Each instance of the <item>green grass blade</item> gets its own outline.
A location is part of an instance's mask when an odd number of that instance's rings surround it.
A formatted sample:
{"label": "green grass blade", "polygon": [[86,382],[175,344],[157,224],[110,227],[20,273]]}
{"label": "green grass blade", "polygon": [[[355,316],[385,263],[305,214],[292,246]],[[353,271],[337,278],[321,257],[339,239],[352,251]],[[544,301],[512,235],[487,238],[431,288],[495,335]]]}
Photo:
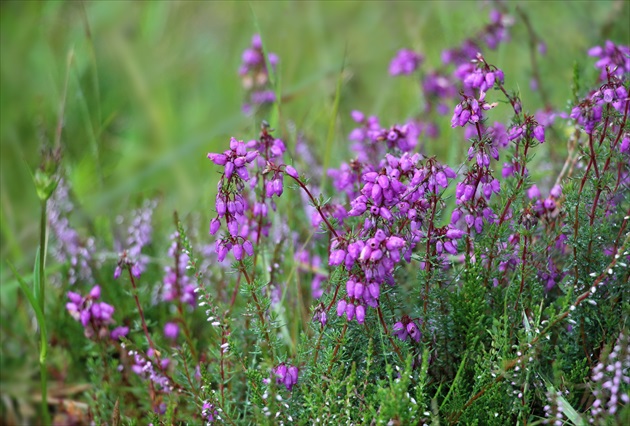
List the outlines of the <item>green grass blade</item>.
{"label": "green grass blade", "polygon": [[562,411],[566,416],[572,423],[577,426],[585,426],[586,424],[582,417],[570,404],[562,395],[558,394],[556,389],[551,383],[547,382],[547,388],[549,393],[555,394],[557,399],[562,405]]}
{"label": "green grass blade", "polygon": [[325,189],[327,174],[326,172],[330,165],[330,161],[332,153],[332,146],[335,134],[335,130],[339,106],[341,95],[341,91],[347,53],[347,45],[345,46],[341,68],[338,76],[335,97],[333,102],[333,106],[329,122],[328,130],[325,147],[324,157],[322,167],[323,165],[323,173],[321,187]]}
{"label": "green grass blade", "polygon": [[14,267],[12,263],[7,262],[10,268],[13,272],[18,282],[18,284],[26,296],[35,313],[36,318],[39,326],[42,345],[42,350],[40,353],[40,362],[46,358],[47,352],[47,336],[46,325],[43,313],[34,294],[31,290],[28,285],[19,274]]}
{"label": "green grass blade", "polygon": [[[33,295],[35,300],[38,304],[41,302],[40,287],[40,282],[41,278],[39,266],[40,260],[40,249],[38,246],[36,253],[36,255],[33,270]],[[20,281],[21,277],[18,277],[18,282]]]}

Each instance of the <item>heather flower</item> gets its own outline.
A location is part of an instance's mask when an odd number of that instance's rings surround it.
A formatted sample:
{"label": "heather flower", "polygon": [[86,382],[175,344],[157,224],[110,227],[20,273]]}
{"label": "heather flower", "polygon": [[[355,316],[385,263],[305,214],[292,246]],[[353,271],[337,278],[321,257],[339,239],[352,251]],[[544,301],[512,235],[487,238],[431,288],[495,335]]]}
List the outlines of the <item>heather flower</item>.
{"label": "heather flower", "polygon": [[[112,317],[114,312],[114,307],[104,302],[99,302],[101,291],[100,286],[97,285],[92,288],[88,295],[84,296],[71,291],[67,293],[69,301],[66,305],[66,309],[75,320],[79,321],[84,328],[84,333],[86,337],[91,338],[97,335],[100,339],[110,334],[107,326],[115,322]],[[118,330],[116,334],[117,336],[121,335],[122,330]]]}
{"label": "heather flower", "polygon": [[557,118],[561,118],[565,119],[569,116],[563,112],[559,112],[549,109],[544,110],[538,110],[534,115],[535,120],[541,125],[546,128],[551,126]]}
{"label": "heather flower", "polygon": [[443,252],[447,252],[453,255],[457,255],[457,241],[461,239],[467,233],[459,229],[455,228],[450,224],[444,227],[435,229],[434,233],[432,235],[431,242],[435,244],[436,253],[440,256]]}
{"label": "heather flower", "polygon": [[565,424],[565,420],[567,416],[565,413],[565,409],[561,391],[557,391],[553,392],[550,390],[545,393],[546,396],[549,403],[543,407],[545,414],[545,424],[549,424],[553,421],[554,426],[561,426]]}
{"label": "heather flower", "polygon": [[272,103],[276,101],[276,97],[275,93],[271,90],[264,90],[262,91],[258,91],[250,93],[250,102],[255,105],[259,104]]}
{"label": "heather flower", "polygon": [[600,362],[593,368],[591,379],[592,387],[594,388],[592,392],[595,399],[590,408],[590,423],[594,422],[603,423],[604,419],[610,420],[619,418],[619,410],[630,403],[630,398],[628,390],[630,385],[630,354],[628,342],[628,337],[621,333],[609,354],[600,358]]}
{"label": "heather flower", "polygon": [[539,280],[544,286],[545,291],[551,291],[566,275],[566,273],[562,272],[551,258],[549,258],[546,265],[546,269],[538,272]]}
{"label": "heather flower", "polygon": [[299,369],[295,366],[288,366],[284,363],[272,368],[272,373],[276,379],[276,383],[279,384],[284,385],[288,391],[291,391],[294,385],[297,384]]}
{"label": "heather flower", "polygon": [[409,49],[401,49],[392,60],[389,66],[389,74],[393,76],[404,75],[409,75],[416,71],[423,61],[424,60],[423,56]]}
{"label": "heather flower", "polygon": [[417,145],[421,130],[421,125],[414,121],[409,121],[404,124],[396,124],[388,128],[382,127],[379,122],[377,116],[371,116],[366,119],[360,111],[353,111],[352,115],[354,120],[361,126],[352,130],[348,137],[353,143],[351,147],[352,151],[356,153],[357,157],[349,166],[355,173],[360,171],[364,168],[370,168],[379,163],[387,151],[398,150],[405,152],[410,152],[414,150]]}
{"label": "heather flower", "polygon": [[113,329],[110,334],[110,338],[113,340],[118,340],[123,337],[127,336],[129,332],[129,327],[124,326],[120,326]]}
{"label": "heather flower", "polygon": [[[186,273],[190,259],[188,253],[182,250],[179,244],[179,233],[176,232],[171,235],[172,242],[167,255],[173,260],[173,265],[165,267],[165,271],[161,293],[162,300],[168,302],[173,301],[177,301],[194,307],[196,301],[195,290],[196,286],[190,276]],[[215,223],[220,223],[216,220],[211,226]]]}
{"label": "heather flower", "polygon": [[526,115],[525,120],[523,124],[511,127],[508,131],[508,139],[511,141],[516,141],[520,140],[524,138],[528,141],[532,141],[532,138],[537,140],[541,143],[545,143],[545,130],[544,126],[540,125],[533,116]]}
{"label": "heather flower", "polygon": [[343,162],[338,169],[328,169],[327,174],[331,179],[334,186],[337,191],[345,193],[349,198],[355,198],[358,194],[358,186],[360,181],[362,166],[359,161],[355,161],[348,164]]}
{"label": "heather flower", "polygon": [[247,234],[243,235],[246,221],[245,212],[247,203],[242,194],[246,181],[250,178],[246,166],[254,161],[260,154],[255,150],[248,151],[246,144],[231,137],[230,144],[230,149],[225,151],[221,154],[215,153],[209,153],[207,157],[217,165],[225,167],[218,186],[219,190],[216,197],[216,207],[217,217],[211,221],[210,232],[216,233],[224,220],[229,233],[217,241],[215,248],[220,263],[224,260],[228,252],[232,251],[236,260],[242,260],[245,254],[249,256],[253,255],[253,244],[246,238]]}
{"label": "heather flower", "polygon": [[69,197],[69,188],[64,178],[60,178],[56,188],[47,204],[47,217],[51,232],[54,237],[51,253],[61,263],[68,265],[68,282],[73,285],[79,280],[83,282],[93,283],[93,276],[90,264],[95,260],[95,243],[94,238],[82,239],[77,231],[70,226],[68,215],[74,210],[74,206]]}
{"label": "heather flower", "polygon": [[607,80],[608,75],[608,71],[613,74],[623,79],[627,73],[630,73],[630,46],[617,45],[608,39],[603,46],[596,46],[588,50],[588,55],[599,58],[595,65],[596,68],[601,69],[600,79],[604,81]]}
{"label": "heather flower", "polygon": [[419,342],[422,335],[417,324],[406,315],[404,315],[400,321],[394,324],[393,329],[393,334],[401,340],[406,341],[407,337],[411,337],[414,341]]}
{"label": "heather flower", "polygon": [[[266,64],[260,36],[257,34],[252,37],[251,46],[244,51],[242,55],[242,62],[239,68],[239,75],[241,76],[243,88],[248,91],[249,95],[248,97],[249,101],[243,105],[243,111],[248,115],[254,106],[269,104],[276,101],[276,95],[270,87],[269,76],[269,71]],[[269,53],[267,57],[268,62],[274,70],[279,61],[278,56],[273,53]]]}
{"label": "heather flower", "polygon": [[592,134],[596,126],[602,121],[603,113],[603,99],[597,99],[587,98],[571,110],[570,117],[575,120],[577,124],[581,126],[586,134]]}
{"label": "heather flower", "polygon": [[499,10],[494,9],[490,11],[490,24],[487,25],[480,36],[491,50],[495,50],[501,42],[506,42],[510,40],[508,28],[514,24],[514,20],[511,16],[502,14]]}
{"label": "heather flower", "polygon": [[[133,211],[131,223],[127,229],[127,235],[124,245],[117,241],[117,246],[121,252],[120,258],[114,272],[114,278],[117,279],[120,275],[124,267],[129,267],[134,277],[138,277],[144,272],[149,261],[148,256],[142,254],[142,249],[151,242],[152,234],[152,227],[151,223],[153,212],[157,205],[156,200],[148,200],[143,203],[142,208]],[[119,221],[124,221],[120,217]]]}
{"label": "heather flower", "polygon": [[625,110],[627,102],[630,102],[630,90],[626,88],[620,80],[616,78],[611,78],[607,83],[600,87],[600,89],[591,94],[589,99],[590,99],[592,105],[596,105],[603,108],[608,104],[612,105],[619,113],[623,114]]}
{"label": "heather flower", "polygon": [[537,186],[534,184],[529,188],[527,192],[528,198],[532,199],[539,198],[540,196],[540,192]]}
{"label": "heather flower", "polygon": [[455,97],[457,93],[457,89],[454,83],[448,76],[436,71],[428,72],[422,81],[422,85],[425,96],[436,99],[449,99]]}
{"label": "heather flower", "polygon": [[179,327],[176,323],[172,322],[167,322],[164,327],[164,335],[167,339],[172,340],[176,340],[179,333]]}
{"label": "heather flower", "polygon": [[445,65],[448,64],[453,64],[457,66],[463,63],[467,63],[471,60],[475,58],[477,54],[482,50],[476,42],[472,40],[468,39],[462,43],[460,47],[451,49],[443,50],[441,56],[442,61]]}
{"label": "heather flower", "polygon": [[202,413],[202,418],[207,422],[214,422],[214,421],[219,419],[218,412],[214,404],[211,404],[211,403],[207,401],[203,401],[201,415]]}
{"label": "heather flower", "polygon": [[462,64],[454,71],[454,76],[460,80],[461,80],[465,89],[475,89],[481,92],[485,92],[494,87],[495,82],[502,84],[504,81],[504,75],[503,71],[494,66],[487,63],[481,53],[477,53],[476,58],[470,62]]}
{"label": "heather flower", "polygon": [[486,92],[481,91],[478,100],[477,98],[468,96],[463,94],[463,101],[456,105],[451,122],[451,127],[456,127],[458,126],[463,127],[470,123],[475,124],[483,120],[483,112],[495,107],[497,103],[488,104],[485,100]]}
{"label": "heather flower", "polygon": [[173,391],[174,387],[169,378],[164,374],[164,370],[169,366],[169,360],[166,358],[160,360],[159,365],[155,363],[154,359],[155,352],[150,348],[146,356],[137,351],[132,350],[128,352],[128,355],[133,357],[134,362],[131,367],[131,370],[140,377],[145,380],[149,380],[159,387],[164,392],[169,393]]}
{"label": "heather flower", "polygon": [[313,321],[318,322],[323,326],[325,326],[327,322],[327,318],[326,307],[322,304],[320,303],[315,310],[313,316]]}

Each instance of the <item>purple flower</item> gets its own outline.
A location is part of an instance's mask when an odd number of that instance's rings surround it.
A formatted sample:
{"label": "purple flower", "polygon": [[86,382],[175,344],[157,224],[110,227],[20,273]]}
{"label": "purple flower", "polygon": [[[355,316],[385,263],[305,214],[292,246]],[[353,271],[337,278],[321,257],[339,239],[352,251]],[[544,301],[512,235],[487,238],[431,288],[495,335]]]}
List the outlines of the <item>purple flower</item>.
{"label": "purple flower", "polygon": [[584,128],[584,131],[588,134],[592,134],[596,126],[602,121],[603,107],[603,99],[599,99],[594,95],[586,99],[572,109],[569,117],[576,120],[577,124]]}
{"label": "purple flower", "polygon": [[393,331],[394,335],[395,335],[401,340],[405,341],[407,338],[408,334],[406,326],[401,322],[398,322],[394,324]]}
{"label": "purple flower", "polygon": [[129,351],[128,354],[133,357],[134,363],[131,368],[134,373],[144,379],[152,382],[165,392],[168,393],[172,392],[174,388],[168,377],[162,371],[168,367],[169,361],[168,359],[161,359],[159,363],[154,358],[155,353],[150,349],[145,357],[145,355],[133,350]]}
{"label": "purple flower", "polygon": [[208,401],[204,401],[202,405],[201,417],[206,421],[209,422],[214,422],[214,421],[219,419],[218,412],[215,406],[209,402]]}
{"label": "purple flower", "polygon": [[539,190],[537,186],[534,184],[528,189],[527,194],[529,199],[532,200],[536,198],[540,198],[541,195]]}
{"label": "purple flower", "polygon": [[478,99],[476,98],[463,95],[463,101],[456,105],[453,116],[451,120],[451,127],[456,127],[458,126],[463,127],[470,123],[474,124],[480,122],[483,118],[483,112],[495,107],[497,103],[488,104],[485,100],[485,92],[481,91]]}
{"label": "purple flower", "polygon": [[120,326],[113,329],[110,334],[110,338],[113,340],[118,340],[122,337],[126,337],[129,332],[129,328],[125,326]]}
{"label": "purple flower", "polygon": [[490,11],[490,24],[486,26],[483,32],[480,36],[488,46],[492,50],[496,49],[501,42],[506,42],[510,40],[508,29],[513,23],[513,18],[508,15],[504,15],[497,10],[494,9]]}
{"label": "purple flower", "polygon": [[406,327],[407,331],[407,332],[411,338],[417,342],[419,342],[421,335],[421,334],[418,328],[414,322],[409,322]]}
{"label": "purple flower", "polygon": [[179,332],[179,327],[176,323],[172,322],[167,322],[164,326],[164,334],[167,339],[172,340],[176,340]]}
{"label": "purple flower", "polygon": [[285,172],[291,177],[295,179],[299,179],[299,175],[296,170],[292,166],[288,165],[285,168]]}
{"label": "purple flower", "polygon": [[599,58],[595,65],[596,68],[601,69],[600,79],[603,81],[607,80],[607,68],[614,75],[623,78],[626,73],[630,73],[630,46],[617,45],[608,39],[603,46],[596,46],[588,50],[588,55]]}
{"label": "purple flower", "polygon": [[[243,87],[248,93],[249,102],[244,104],[242,110],[247,115],[251,114],[254,106],[270,104],[276,101],[276,96],[271,87],[269,76],[269,72],[262,47],[262,42],[260,37],[257,33],[252,39],[251,46],[244,51],[242,55],[242,62],[239,68],[238,72],[241,78]],[[278,56],[274,53],[268,53],[267,58],[268,62],[274,70],[279,61]]]}
{"label": "purple flower", "polygon": [[297,384],[299,371],[296,366],[290,366],[288,367],[283,363],[272,369],[272,373],[276,378],[276,383],[284,385],[288,391],[291,391],[294,385]]}
{"label": "purple flower", "polygon": [[114,272],[114,278],[117,279],[124,268],[128,266],[134,277],[138,277],[144,272],[149,261],[148,256],[142,254],[142,249],[151,242],[153,228],[151,223],[153,212],[157,205],[156,200],[146,200],[141,209],[137,209],[132,212],[132,223],[128,226],[127,231],[128,236],[124,243],[116,242],[116,247],[121,253],[118,263]]}
{"label": "purple flower", "polygon": [[323,326],[325,326],[327,322],[327,316],[325,308],[326,307],[320,306],[315,312],[313,316],[313,320],[320,323]]}
{"label": "purple flower", "polygon": [[357,305],[355,311],[356,318],[358,323],[361,324],[363,324],[365,320],[365,308],[361,305]]}
{"label": "purple flower", "polygon": [[389,67],[389,74],[393,76],[404,75],[410,75],[420,66],[423,61],[423,56],[409,49],[401,49],[391,61]]}
{"label": "purple flower", "polygon": [[90,263],[94,260],[95,248],[95,238],[82,239],[77,231],[71,227],[68,217],[74,208],[69,196],[69,188],[64,178],[60,178],[56,188],[47,205],[47,215],[52,237],[52,255],[60,262],[68,266],[68,283],[73,284],[79,280],[90,284],[94,282]]}
{"label": "purple flower", "polygon": [[[502,84],[504,79],[504,75],[503,71],[486,63],[484,57],[478,52],[475,59],[469,62],[461,64],[454,72],[454,76],[460,80],[461,80],[465,89],[476,89],[480,92],[485,92],[494,87],[495,82]],[[467,93],[471,93],[471,90],[468,90]]]}
{"label": "purple flower", "polygon": [[167,255],[172,259],[172,265],[165,267],[165,272],[163,280],[163,286],[161,290],[161,299],[166,302],[178,301],[185,304],[189,304],[193,308],[196,304],[196,297],[195,290],[197,286],[187,273],[189,263],[190,259],[187,253],[180,247],[179,240],[179,233],[176,232],[171,235],[172,242]]}
{"label": "purple flower", "polygon": [[[221,221],[224,220],[228,231],[227,235],[217,241],[216,252],[220,263],[224,260],[228,252],[232,250],[236,260],[241,260],[245,253],[249,256],[253,255],[253,245],[246,239],[248,226],[245,214],[247,202],[243,195],[243,190],[245,186],[245,182],[249,180],[249,174],[246,167],[255,161],[259,155],[258,149],[248,150],[249,148],[257,145],[256,141],[246,144],[242,141],[230,138],[230,149],[225,151],[221,154],[209,153],[208,158],[216,164],[225,167],[218,186],[219,190],[217,194],[215,204],[218,217],[213,218],[210,225],[210,233],[214,235],[218,232],[221,226]],[[273,183],[271,189],[274,193],[282,192],[281,181],[279,186]],[[265,210],[259,204],[257,208],[259,214]],[[279,146],[276,142],[275,147]]]}
{"label": "purple flower", "polygon": [[405,341],[409,335],[414,341],[419,342],[421,337],[421,333],[416,323],[408,316],[404,315],[399,322],[395,323],[393,327],[393,334],[397,336],[401,340]]}
{"label": "purple flower", "polygon": [[[106,303],[97,301],[100,297],[100,286],[94,286],[91,290],[88,295],[84,297],[77,293],[73,292],[66,293],[70,301],[65,305],[67,310],[73,318],[81,323],[85,330],[84,331],[86,337],[91,338],[97,335],[99,339],[111,335],[107,327],[114,322],[112,317],[114,312],[114,307]],[[115,336],[120,336],[123,329],[116,330]]]}
{"label": "purple flower", "polygon": [[347,302],[346,301],[342,299],[341,301],[340,299],[337,305],[337,314],[338,316],[342,316],[346,311]]}

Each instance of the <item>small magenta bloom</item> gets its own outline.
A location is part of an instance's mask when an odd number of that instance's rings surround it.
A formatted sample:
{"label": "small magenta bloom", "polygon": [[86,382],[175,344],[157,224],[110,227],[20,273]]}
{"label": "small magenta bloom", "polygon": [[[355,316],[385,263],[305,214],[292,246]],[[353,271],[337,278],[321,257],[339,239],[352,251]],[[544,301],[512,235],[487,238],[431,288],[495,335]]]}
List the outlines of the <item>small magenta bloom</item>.
{"label": "small magenta bloom", "polygon": [[167,322],[164,327],[164,334],[166,338],[172,340],[176,340],[179,332],[179,327],[176,323],[172,322]]}
{"label": "small magenta bloom", "polygon": [[398,322],[394,324],[393,330],[393,334],[397,336],[401,340],[405,341],[409,335],[411,338],[418,343],[421,337],[421,333],[418,327],[415,322],[410,319],[407,315],[404,315],[402,319]]}
{"label": "small magenta bloom", "polygon": [[287,165],[285,169],[286,173],[291,177],[295,179],[299,179],[299,175],[293,166]]}
{"label": "small magenta bloom", "polygon": [[347,302],[343,299],[339,301],[337,307],[337,314],[338,316],[342,316],[346,311]]}
{"label": "small magenta bloom", "polygon": [[318,322],[323,326],[325,326],[327,322],[327,315],[325,309],[319,309],[314,313],[313,320]]}
{"label": "small magenta bloom", "polygon": [[540,191],[536,185],[534,184],[528,189],[527,194],[529,199],[531,199],[540,198],[541,194]]}
{"label": "small magenta bloom", "polygon": [[601,70],[600,79],[605,81],[607,78],[607,68],[615,75],[619,77],[623,77],[625,73],[630,73],[630,46],[617,45],[608,39],[603,46],[596,46],[588,50],[588,56],[600,58],[595,65],[595,67]]}
{"label": "small magenta bloom", "polygon": [[[97,334],[101,338],[110,334],[107,327],[114,322],[113,318],[114,307],[106,303],[97,301],[100,297],[100,286],[94,286],[91,290],[88,295],[84,297],[77,293],[68,291],[67,296],[70,301],[66,305],[66,309],[75,320],[79,321],[84,328],[84,333],[86,337],[91,338]],[[122,330],[118,330],[114,335],[119,337]]]}
{"label": "small magenta bloom", "polygon": [[405,341],[408,335],[407,329],[406,328],[403,324],[402,322],[398,322],[394,325],[393,329],[393,333],[401,340]]}
{"label": "small magenta bloom", "polygon": [[214,405],[214,404],[209,403],[208,401],[204,401],[202,407],[202,418],[208,422],[214,422],[217,417],[218,417],[218,413]]}
{"label": "small magenta bloom", "polygon": [[122,337],[125,337],[129,332],[129,328],[125,326],[120,326],[113,329],[110,334],[110,338],[113,340],[118,340]]}
{"label": "small magenta bloom", "polygon": [[404,75],[410,75],[420,66],[423,61],[423,56],[409,49],[401,49],[392,60],[389,67],[389,74],[393,76]]}
{"label": "small magenta bloom", "polygon": [[411,322],[407,325],[407,331],[411,337],[413,339],[417,342],[419,342],[421,335],[421,334],[418,328],[415,323]]}
{"label": "small magenta bloom", "polygon": [[365,320],[365,308],[361,305],[357,305],[355,309],[356,318],[358,323],[361,324],[363,324]]}
{"label": "small magenta bloom", "polygon": [[288,367],[283,363],[272,369],[272,373],[276,378],[276,383],[284,385],[287,389],[287,390],[291,391],[294,385],[297,384],[299,371],[296,366],[290,366]]}

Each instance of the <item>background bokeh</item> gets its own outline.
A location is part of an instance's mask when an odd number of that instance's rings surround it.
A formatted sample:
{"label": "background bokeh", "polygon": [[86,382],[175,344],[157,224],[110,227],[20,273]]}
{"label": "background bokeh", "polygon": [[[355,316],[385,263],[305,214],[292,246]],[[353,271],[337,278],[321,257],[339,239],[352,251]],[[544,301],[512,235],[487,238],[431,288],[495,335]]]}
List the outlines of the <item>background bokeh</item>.
{"label": "background bokeh", "polygon": [[[418,85],[410,78],[391,78],[386,74],[389,62],[399,48],[409,47],[426,54],[425,68],[440,66],[440,50],[457,45],[488,23],[489,4],[485,2],[166,2],[80,1],[56,2],[15,1],[0,4],[1,80],[1,186],[2,258],[12,258],[19,268],[32,263],[38,236],[38,203],[29,173],[39,164],[41,143],[53,141],[66,72],[69,76],[62,142],[64,150],[63,166],[78,208],[75,214],[76,226],[90,226],[100,218],[111,218],[138,205],[146,197],[160,198],[155,222],[170,224],[174,208],[184,216],[194,211],[209,219],[217,175],[204,154],[224,149],[231,135],[243,140],[256,137],[258,124],[241,113],[243,94],[237,72],[241,54],[255,32],[261,32],[266,48],[280,56],[278,73],[285,102],[281,105],[281,135],[290,147],[294,145],[295,129],[305,134],[316,150],[326,138],[340,69],[345,64],[332,159],[335,166],[347,152],[346,136],[352,126],[348,116],[352,108],[379,115],[385,125],[403,121],[420,110]],[[531,1],[505,4],[512,10],[518,5],[527,12],[536,31],[547,42],[548,52],[540,63],[545,85],[556,107],[567,110],[574,63],[591,79],[596,74],[592,59],[586,56],[587,49],[608,39],[628,44],[629,3],[624,1]],[[507,87],[520,89],[526,110],[534,111],[542,106],[539,96],[528,88],[531,76],[525,26],[518,19],[511,31],[513,41],[485,53],[488,61],[505,70]],[[458,132],[447,132],[450,117],[445,117],[443,139],[426,147],[445,161],[454,160],[465,147]],[[2,265],[3,283],[9,273]],[[74,56],[68,69],[69,52]]]}

